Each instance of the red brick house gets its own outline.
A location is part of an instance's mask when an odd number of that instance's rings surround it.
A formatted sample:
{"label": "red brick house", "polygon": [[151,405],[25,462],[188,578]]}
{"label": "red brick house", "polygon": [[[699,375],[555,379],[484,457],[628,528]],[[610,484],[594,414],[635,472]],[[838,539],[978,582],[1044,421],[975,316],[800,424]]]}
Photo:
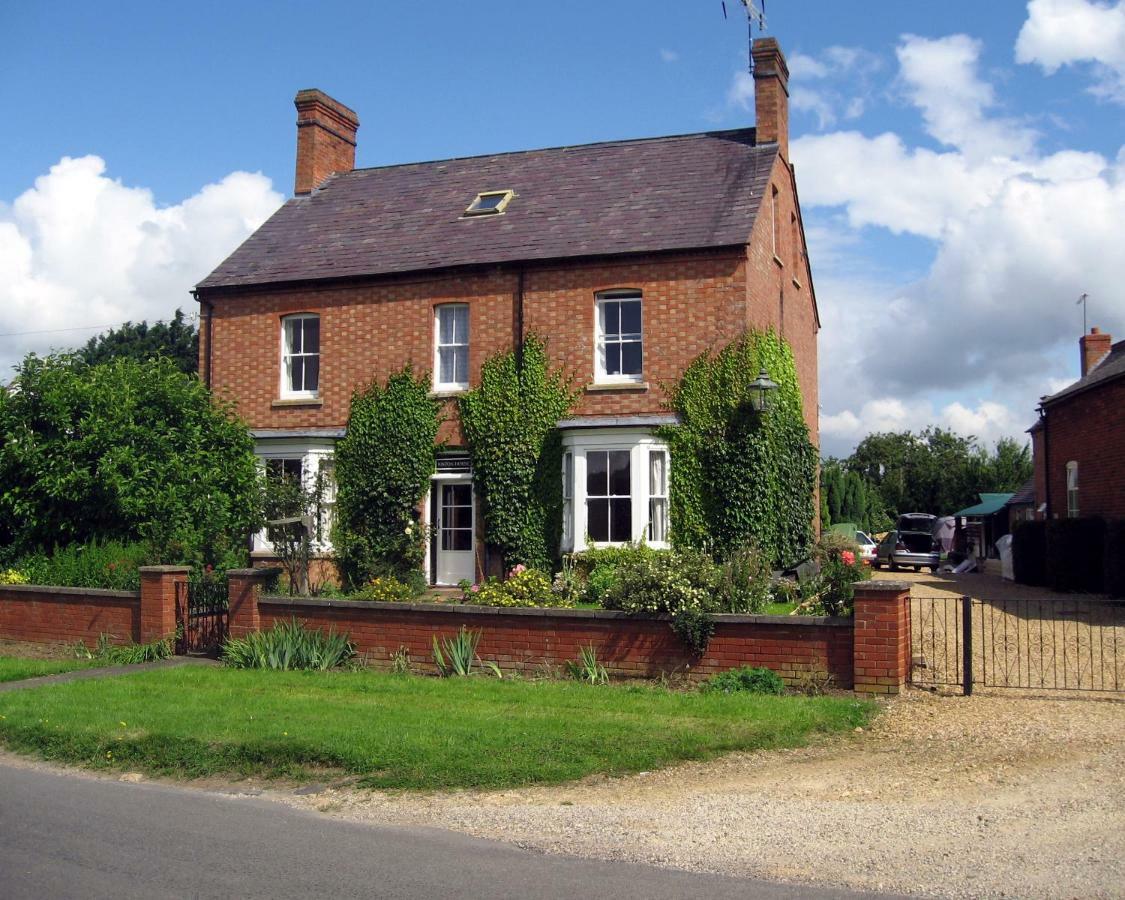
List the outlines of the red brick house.
{"label": "red brick house", "polygon": [[1032,429],[1037,517],[1050,519],[1096,515],[1107,519],[1125,519],[1125,340],[1113,344],[1110,335],[1093,328],[1080,339],[1081,379],[1055,394],[1041,398],[1038,421]]}
{"label": "red brick house", "polygon": [[[196,288],[201,310],[200,373],[217,394],[235,400],[269,466],[308,476],[331,467],[333,444],[344,432],[352,390],[407,364],[434,371],[434,392],[447,400],[442,437],[455,449],[461,442],[455,397],[477,382],[482,362],[533,333],[547,339],[551,356],[585,386],[575,416],[562,423],[567,506],[563,548],[643,538],[658,546],[667,542],[668,453],[653,433],[669,420],[663,391],[700,352],[724,346],[751,328],[774,328],[794,349],[811,440],[817,444],[817,311],[794,178],[788,158],[788,69],[774,38],[753,42],[757,128],[605,143],[355,170],[357,115],[316,89],[297,93],[298,129],[295,196]],[[435,532],[428,569],[432,582],[449,584],[480,575],[481,563],[470,463],[463,452],[440,456],[427,511]]]}

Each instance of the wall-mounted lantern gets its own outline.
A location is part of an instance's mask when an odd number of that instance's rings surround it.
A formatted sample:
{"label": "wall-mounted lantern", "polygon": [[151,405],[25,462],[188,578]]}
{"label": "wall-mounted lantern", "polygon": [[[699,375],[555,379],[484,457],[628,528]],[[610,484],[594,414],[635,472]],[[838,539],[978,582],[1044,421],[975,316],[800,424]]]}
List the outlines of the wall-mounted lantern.
{"label": "wall-mounted lantern", "polygon": [[760,412],[765,412],[769,407],[772,401],[773,393],[778,390],[779,385],[770,379],[767,371],[764,367],[760,369],[759,377],[749,385],[754,393],[754,407]]}

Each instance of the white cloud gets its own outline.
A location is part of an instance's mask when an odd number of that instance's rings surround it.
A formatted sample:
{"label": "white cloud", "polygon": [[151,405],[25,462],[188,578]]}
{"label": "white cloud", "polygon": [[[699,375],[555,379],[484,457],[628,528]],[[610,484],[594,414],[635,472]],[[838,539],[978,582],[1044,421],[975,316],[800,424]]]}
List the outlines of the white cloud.
{"label": "white cloud", "polygon": [[[105,175],[105,161],[93,155],[79,158],[64,157],[8,207],[0,206],[0,335],[167,318],[179,307],[192,311],[191,288],[269,216],[283,200],[264,175],[236,171],[176,205],[158,207],[149,189],[127,186]],[[0,379],[28,351],[80,345],[97,332],[86,330],[0,338]]]}
{"label": "white cloud", "polygon": [[[895,132],[869,136],[854,130],[803,136],[790,145],[798,171],[824,331],[821,335],[821,420],[825,452],[844,453],[868,431],[942,425],[992,441],[1006,434],[1019,438],[1032,421],[1037,398],[1073,380],[1081,322],[1073,301],[1082,291],[1091,293],[1090,323],[1125,337],[1125,260],[1119,250],[1121,223],[1125,221],[1125,147],[1114,161],[1096,153],[1070,149],[1043,156],[1032,133],[1020,121],[996,114],[995,94],[975,72],[981,45],[963,36],[932,40],[904,37],[898,48],[901,84],[930,133],[949,146],[943,152],[910,145]],[[920,277],[902,281],[874,272],[868,242],[889,246],[888,233],[918,237],[934,247],[934,257]]]}
{"label": "white cloud", "polygon": [[728,105],[747,111],[754,111],[754,83],[752,75],[744,70],[735,71],[728,91],[727,98]]}
{"label": "white cloud", "polygon": [[961,33],[938,39],[928,39],[906,34],[896,50],[902,80],[908,97],[921,111],[929,133],[945,144],[958,147],[969,156],[981,157],[1024,155],[1032,148],[1036,135],[1032,130],[1005,119],[986,119],[985,114],[996,102],[992,86],[980,79],[977,70],[981,47],[981,43]]}
{"label": "white cloud", "polygon": [[1016,60],[1022,63],[1036,63],[1048,74],[1054,74],[1064,65],[1092,64],[1095,80],[1090,92],[1105,99],[1125,105],[1125,0],[1113,4],[1088,0],[1031,0],[1028,4],[1028,18],[1021,29],[1016,45]]}
{"label": "white cloud", "polygon": [[659,50],[661,59],[665,63],[676,63],[679,59],[679,53],[673,50],[663,48]]}
{"label": "white cloud", "polygon": [[817,129],[823,130],[832,126],[842,117],[850,120],[862,116],[873,89],[875,74],[881,69],[881,62],[875,55],[856,47],[830,46],[816,56],[798,53],[789,60],[791,94],[790,103],[794,111],[812,113],[817,119]]}

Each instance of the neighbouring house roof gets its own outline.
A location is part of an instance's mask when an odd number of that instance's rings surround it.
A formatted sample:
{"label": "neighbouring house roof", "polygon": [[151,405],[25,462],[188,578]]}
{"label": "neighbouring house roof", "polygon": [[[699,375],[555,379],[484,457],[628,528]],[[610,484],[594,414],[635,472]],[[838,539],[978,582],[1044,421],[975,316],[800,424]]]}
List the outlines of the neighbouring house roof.
{"label": "neighbouring house roof", "polygon": [[1109,351],[1085,376],[1069,386],[1054,394],[1043,398],[1040,403],[1045,406],[1049,405],[1078,393],[1083,392],[1115,379],[1125,376],[1125,340],[1113,344]]}
{"label": "neighbouring house roof", "polygon": [[[748,241],[777,151],[777,143],[756,145],[754,128],[678,136],[621,141],[355,170],[330,177],[316,192],[289,200],[197,287],[205,289],[402,273],[459,266],[735,246]],[[515,196],[500,215],[463,216],[467,207],[481,191],[514,190]]]}
{"label": "neighbouring house roof", "polygon": [[1033,505],[1035,501],[1035,494],[1034,477],[1026,481],[1014,494],[1012,494],[1006,505],[1010,506],[1021,505]]}
{"label": "neighbouring house roof", "polygon": [[981,517],[993,514],[1002,509],[1014,495],[1013,493],[979,493],[980,503],[958,511],[954,516],[968,516]]}

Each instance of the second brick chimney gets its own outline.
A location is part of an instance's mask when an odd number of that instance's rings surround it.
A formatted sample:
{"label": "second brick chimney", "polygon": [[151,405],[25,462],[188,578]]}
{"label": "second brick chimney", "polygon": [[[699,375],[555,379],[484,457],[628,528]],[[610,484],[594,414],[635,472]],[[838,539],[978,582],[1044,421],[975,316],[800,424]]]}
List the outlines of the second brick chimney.
{"label": "second brick chimney", "polygon": [[1101,333],[1099,327],[1091,327],[1090,334],[1080,337],[1080,354],[1081,376],[1085,377],[1090,370],[1111,350],[1112,338],[1110,334]]}
{"label": "second brick chimney", "polygon": [[758,144],[778,142],[781,157],[788,162],[788,105],[789,101],[788,82],[789,74],[786,61],[775,37],[756,38],[752,43],[753,74],[755,90],[756,140]]}
{"label": "second brick chimney", "polygon": [[354,170],[356,139],[359,121],[355,112],[317,89],[299,90],[294,101],[297,111],[297,142],[295,195],[308,194],[319,186],[330,174]]}

